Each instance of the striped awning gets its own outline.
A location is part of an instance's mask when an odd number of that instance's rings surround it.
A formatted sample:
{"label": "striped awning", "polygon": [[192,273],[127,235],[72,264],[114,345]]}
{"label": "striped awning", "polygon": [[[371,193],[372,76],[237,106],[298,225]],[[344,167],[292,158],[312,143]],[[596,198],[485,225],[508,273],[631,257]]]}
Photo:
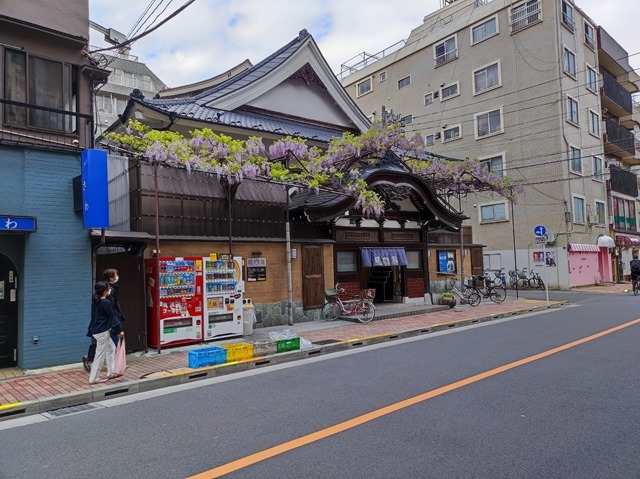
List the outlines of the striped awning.
{"label": "striped awning", "polygon": [[594,252],[599,253],[600,249],[597,245],[593,244],[572,244],[574,243],[570,244],[570,251],[573,252]]}

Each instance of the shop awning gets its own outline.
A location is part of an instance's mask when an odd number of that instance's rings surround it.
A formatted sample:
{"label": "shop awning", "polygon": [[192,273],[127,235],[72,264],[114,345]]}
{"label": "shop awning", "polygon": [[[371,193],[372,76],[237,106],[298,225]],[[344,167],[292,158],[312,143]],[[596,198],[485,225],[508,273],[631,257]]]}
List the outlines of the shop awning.
{"label": "shop awning", "polygon": [[632,237],[621,235],[616,235],[615,242],[617,245],[622,246],[635,246],[640,245],[640,239]]}
{"label": "shop awning", "polygon": [[605,235],[600,235],[597,239],[597,243],[596,243],[598,247],[615,247],[615,243],[613,239],[609,236]]}
{"label": "shop awning", "polygon": [[406,253],[404,248],[361,248],[362,267],[385,266],[406,266],[407,264]]}
{"label": "shop awning", "polygon": [[598,246],[593,244],[572,244],[574,243],[570,244],[570,251],[573,252],[599,252],[600,250]]}

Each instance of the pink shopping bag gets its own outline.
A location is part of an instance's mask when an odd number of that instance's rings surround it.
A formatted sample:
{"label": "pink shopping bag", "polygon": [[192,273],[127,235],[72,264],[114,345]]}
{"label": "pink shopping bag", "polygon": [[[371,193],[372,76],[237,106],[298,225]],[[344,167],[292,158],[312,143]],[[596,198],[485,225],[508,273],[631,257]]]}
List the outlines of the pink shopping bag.
{"label": "pink shopping bag", "polygon": [[125,340],[122,336],[119,341],[116,351],[115,356],[114,369],[113,373],[119,376],[124,374],[127,367],[126,356],[126,351]]}

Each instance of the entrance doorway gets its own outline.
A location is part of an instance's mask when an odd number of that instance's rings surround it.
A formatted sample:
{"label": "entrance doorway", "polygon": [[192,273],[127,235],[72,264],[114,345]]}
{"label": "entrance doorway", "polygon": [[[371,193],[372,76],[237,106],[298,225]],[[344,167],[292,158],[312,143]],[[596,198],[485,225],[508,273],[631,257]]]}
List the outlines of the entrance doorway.
{"label": "entrance doorway", "polygon": [[303,298],[303,305],[304,309],[308,309],[321,308],[324,304],[324,282],[323,259],[323,247],[314,245],[302,245],[302,252]]}
{"label": "entrance doorway", "polygon": [[17,342],[18,320],[18,303],[17,292],[18,282],[17,269],[11,260],[0,253],[0,368],[14,367],[17,363]]}
{"label": "entrance doorway", "polygon": [[116,253],[112,254],[96,254],[96,281],[102,281],[102,274],[105,269],[112,268],[118,270],[119,278],[119,294],[118,299],[126,320],[123,324],[126,342],[127,352],[144,351],[147,347],[147,329],[144,278],[144,263],[141,255],[125,253]]}

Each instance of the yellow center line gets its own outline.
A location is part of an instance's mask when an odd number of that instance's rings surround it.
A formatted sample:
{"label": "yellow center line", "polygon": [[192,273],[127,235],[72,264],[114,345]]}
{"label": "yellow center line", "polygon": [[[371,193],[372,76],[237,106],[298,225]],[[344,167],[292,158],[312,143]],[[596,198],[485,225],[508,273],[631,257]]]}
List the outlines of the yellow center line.
{"label": "yellow center line", "polygon": [[389,405],[326,428],[244,457],[201,473],[189,477],[186,479],[211,479],[220,477],[273,457],[310,444],[333,435],[338,434],[366,423],[449,392],[552,355],[640,323],[640,318],[589,336],[525,358],[495,368]]}

